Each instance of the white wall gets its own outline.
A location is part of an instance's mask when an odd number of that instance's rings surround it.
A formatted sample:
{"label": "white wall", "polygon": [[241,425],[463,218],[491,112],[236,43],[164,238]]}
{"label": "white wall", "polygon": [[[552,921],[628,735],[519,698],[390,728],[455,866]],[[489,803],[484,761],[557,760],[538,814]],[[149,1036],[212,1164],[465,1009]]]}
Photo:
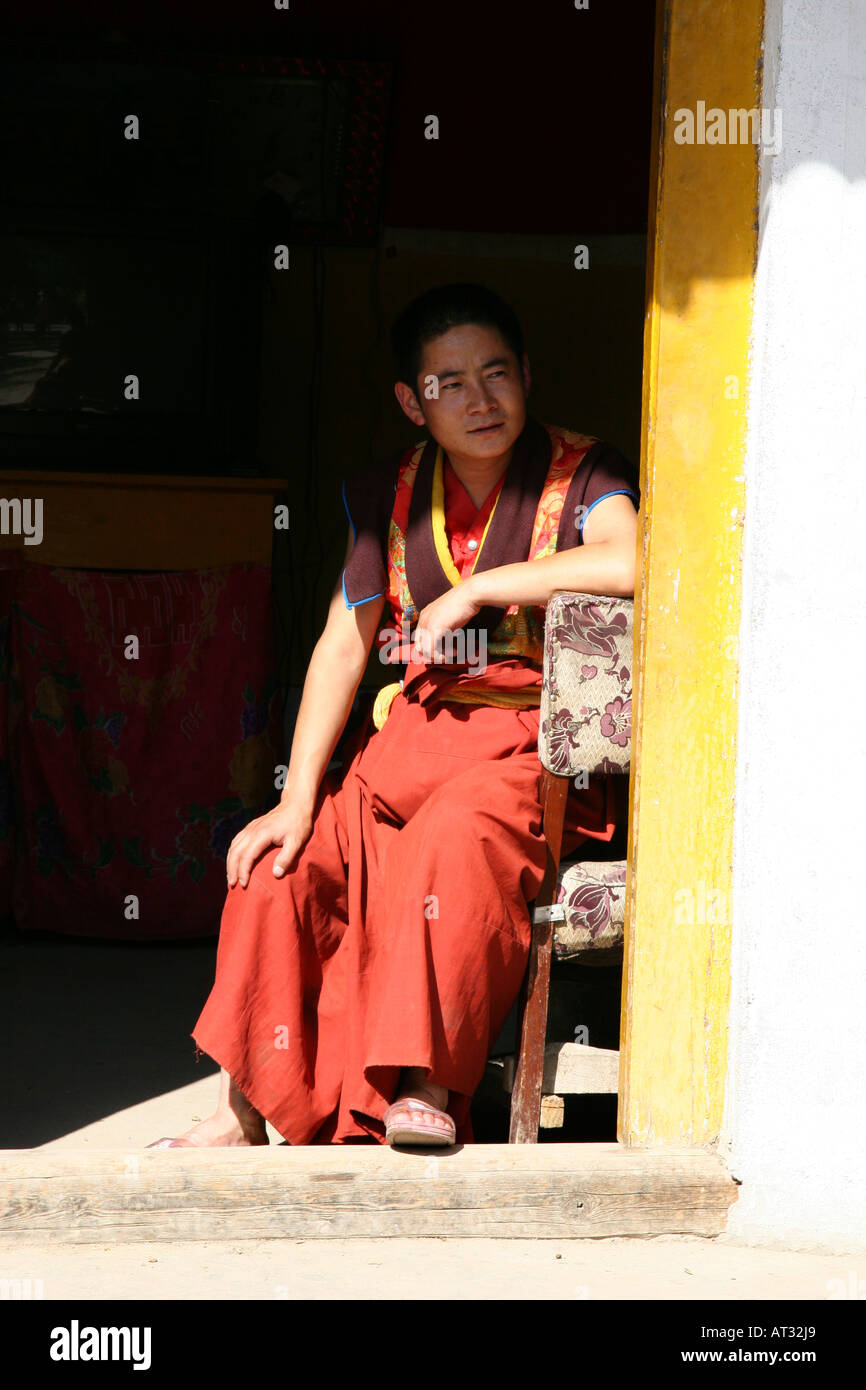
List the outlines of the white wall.
{"label": "white wall", "polygon": [[[728,1228],[739,1239],[866,1253],[866,615],[866,0],[767,0],[763,106],[782,110],[782,152],[763,158],[760,256],[756,280],[746,477],[747,495],[740,667],[740,720],[735,817],[734,949],[727,1129],[732,1172],[743,1183]],[[866,1277],[866,1257],[851,1265]]]}

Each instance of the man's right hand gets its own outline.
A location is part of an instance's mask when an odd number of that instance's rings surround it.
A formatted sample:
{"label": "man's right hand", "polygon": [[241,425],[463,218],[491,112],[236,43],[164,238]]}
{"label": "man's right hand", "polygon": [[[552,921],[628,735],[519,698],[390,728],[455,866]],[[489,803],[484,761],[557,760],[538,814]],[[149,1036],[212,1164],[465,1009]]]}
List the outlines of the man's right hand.
{"label": "man's right hand", "polygon": [[[326,626],[314,649],[304,683],[304,689],[294,731],[287,779],[280,804],[264,815],[250,822],[231,842],[226,863],[228,887],[247,886],[252,869],[261,855],[277,845],[281,848],[273,863],[274,876],[281,879],[289,869],[311,834],[317,791],[346,723],[370,654],[386,599],[381,594],[350,609],[343,596],[342,580],[338,580],[333,591]],[[353,529],[349,529],[344,567],[354,548]]]}
{"label": "man's right hand", "polygon": [[252,868],[261,855],[277,845],[282,847],[274,862],[274,875],[282,878],[311,834],[313,817],[310,811],[287,799],[264,815],[253,820],[233,839],[228,852],[226,864],[228,888],[233,887],[237,881],[243,888],[247,886]]}

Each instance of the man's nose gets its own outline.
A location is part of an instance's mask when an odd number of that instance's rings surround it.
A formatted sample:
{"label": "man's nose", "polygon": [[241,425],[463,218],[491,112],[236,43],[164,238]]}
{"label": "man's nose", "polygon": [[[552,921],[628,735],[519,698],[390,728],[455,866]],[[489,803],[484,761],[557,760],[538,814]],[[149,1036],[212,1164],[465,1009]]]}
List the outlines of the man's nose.
{"label": "man's nose", "polygon": [[496,396],[484,381],[470,383],[469,394],[469,409],[473,412],[482,412],[487,413],[497,405]]}

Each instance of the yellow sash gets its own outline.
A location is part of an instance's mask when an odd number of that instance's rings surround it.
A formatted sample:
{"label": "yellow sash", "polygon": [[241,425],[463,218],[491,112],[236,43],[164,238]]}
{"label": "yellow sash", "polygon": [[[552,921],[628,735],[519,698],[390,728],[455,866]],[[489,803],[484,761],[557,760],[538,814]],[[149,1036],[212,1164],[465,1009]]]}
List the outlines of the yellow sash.
{"label": "yellow sash", "polygon": [[[435,546],[440,563],[452,586],[459,584],[463,578],[454,563],[448,542],[445,520],[443,451],[441,445],[437,447],[432,484],[432,526]],[[481,552],[501,494],[500,490],[486,524],[477,550],[474,556],[470,572],[473,572]]]}

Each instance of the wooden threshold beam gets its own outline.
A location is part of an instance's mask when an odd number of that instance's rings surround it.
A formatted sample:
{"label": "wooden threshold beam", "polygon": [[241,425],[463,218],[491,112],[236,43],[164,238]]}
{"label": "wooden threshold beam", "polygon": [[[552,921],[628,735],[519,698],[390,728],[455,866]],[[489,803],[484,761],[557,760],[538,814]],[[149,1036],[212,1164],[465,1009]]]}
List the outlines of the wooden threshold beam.
{"label": "wooden threshold beam", "polygon": [[720,1234],[737,1190],[719,1155],[703,1150],[641,1150],[610,1144],[477,1145],[398,1152],[384,1146],[272,1147],[253,1150],[7,1150],[0,1158],[0,1224],[5,1244],[51,1239],[79,1242],[449,1236],[462,1237],[551,1238]]}

